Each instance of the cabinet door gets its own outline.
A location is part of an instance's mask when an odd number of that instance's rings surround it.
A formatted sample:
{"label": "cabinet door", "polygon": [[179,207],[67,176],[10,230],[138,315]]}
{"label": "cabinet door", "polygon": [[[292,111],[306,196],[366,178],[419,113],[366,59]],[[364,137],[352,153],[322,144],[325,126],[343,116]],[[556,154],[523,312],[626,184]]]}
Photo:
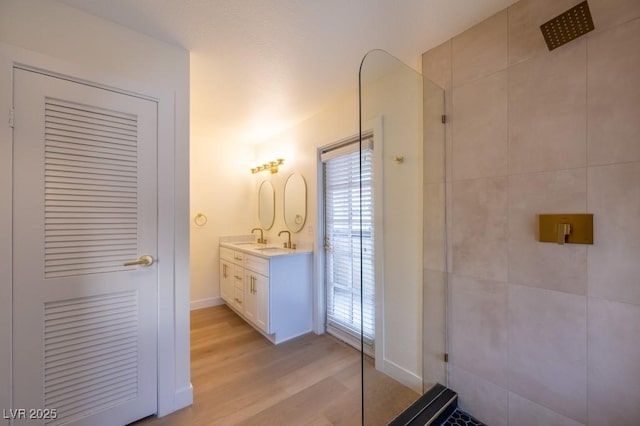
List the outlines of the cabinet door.
{"label": "cabinet door", "polygon": [[245,274],[245,316],[256,326],[260,329],[268,333],[270,332],[269,327],[268,305],[269,295],[269,286],[268,277],[256,273],[248,270]]}
{"label": "cabinet door", "polygon": [[221,297],[224,301],[228,303],[232,303],[234,296],[234,279],[233,275],[234,271],[234,265],[227,260],[220,260],[220,291]]}
{"label": "cabinet door", "polygon": [[256,296],[254,292],[255,280],[255,273],[246,270],[244,279],[245,285],[244,294],[245,292],[245,299],[244,313],[246,318],[253,323],[256,324],[257,312],[257,300]]}
{"label": "cabinet door", "polygon": [[267,333],[271,333],[269,319],[269,278],[260,274],[254,274],[254,296],[256,300],[256,307],[255,324],[261,329]]}

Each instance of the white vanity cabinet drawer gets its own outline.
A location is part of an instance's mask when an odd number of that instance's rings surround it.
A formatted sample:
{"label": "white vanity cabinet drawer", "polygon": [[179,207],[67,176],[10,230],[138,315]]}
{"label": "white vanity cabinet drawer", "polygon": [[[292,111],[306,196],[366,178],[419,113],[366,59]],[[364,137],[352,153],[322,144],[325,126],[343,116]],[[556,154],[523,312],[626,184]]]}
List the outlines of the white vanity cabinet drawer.
{"label": "white vanity cabinet drawer", "polygon": [[244,295],[244,289],[240,289],[236,287],[234,290],[234,298],[232,302],[233,306],[240,311],[243,311]]}
{"label": "white vanity cabinet drawer", "polygon": [[220,252],[220,258],[227,261],[233,263],[237,263],[234,259],[234,250],[225,247],[221,247],[219,248]]}
{"label": "white vanity cabinet drawer", "polygon": [[269,260],[264,258],[259,257],[250,255],[245,255],[244,261],[245,260],[244,264],[245,268],[266,276],[269,276]]}
{"label": "white vanity cabinet drawer", "polygon": [[233,269],[233,273],[234,287],[240,289],[244,289],[244,269],[240,266],[236,265]]}
{"label": "white vanity cabinet drawer", "polygon": [[233,257],[234,263],[238,264],[239,265],[243,265],[244,257],[247,256],[243,253],[238,251],[234,251]]}

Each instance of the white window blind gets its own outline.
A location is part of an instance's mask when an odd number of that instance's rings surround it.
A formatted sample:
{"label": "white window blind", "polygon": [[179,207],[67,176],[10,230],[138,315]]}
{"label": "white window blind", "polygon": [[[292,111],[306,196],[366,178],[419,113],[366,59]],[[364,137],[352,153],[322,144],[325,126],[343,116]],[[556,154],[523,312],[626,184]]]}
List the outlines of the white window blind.
{"label": "white window blind", "polygon": [[374,342],[375,307],[373,203],[373,162],[372,139],[363,142],[362,162],[360,170],[360,155],[357,142],[334,149],[323,153],[324,183],[325,234],[327,250],[325,264],[325,279],[327,287],[327,328],[329,332],[336,331],[342,335],[346,333],[359,339],[361,333],[366,346],[371,350]]}

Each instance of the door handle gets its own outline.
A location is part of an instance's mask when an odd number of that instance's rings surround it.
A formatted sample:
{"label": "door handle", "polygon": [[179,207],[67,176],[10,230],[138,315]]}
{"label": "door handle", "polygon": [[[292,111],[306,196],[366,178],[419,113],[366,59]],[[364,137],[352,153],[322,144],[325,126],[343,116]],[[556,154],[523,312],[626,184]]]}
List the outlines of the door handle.
{"label": "door handle", "polygon": [[141,266],[146,267],[151,266],[154,262],[154,260],[152,256],[148,255],[143,255],[136,261],[128,262],[124,263],[124,266]]}

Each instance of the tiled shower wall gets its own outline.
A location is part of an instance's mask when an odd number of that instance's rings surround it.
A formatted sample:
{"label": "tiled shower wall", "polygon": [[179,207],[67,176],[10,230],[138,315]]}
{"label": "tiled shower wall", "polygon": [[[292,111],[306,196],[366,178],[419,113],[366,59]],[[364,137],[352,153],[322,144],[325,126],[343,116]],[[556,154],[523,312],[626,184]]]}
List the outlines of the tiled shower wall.
{"label": "tiled shower wall", "polygon": [[[522,0],[423,55],[423,74],[446,89],[447,209],[449,286],[448,290],[449,386],[459,393],[461,407],[489,425],[639,425],[640,409],[640,0],[589,0],[596,30],[549,53],[538,25],[577,4],[578,0]],[[594,245],[560,245],[536,242],[536,215],[540,213],[581,213],[594,213]]]}

